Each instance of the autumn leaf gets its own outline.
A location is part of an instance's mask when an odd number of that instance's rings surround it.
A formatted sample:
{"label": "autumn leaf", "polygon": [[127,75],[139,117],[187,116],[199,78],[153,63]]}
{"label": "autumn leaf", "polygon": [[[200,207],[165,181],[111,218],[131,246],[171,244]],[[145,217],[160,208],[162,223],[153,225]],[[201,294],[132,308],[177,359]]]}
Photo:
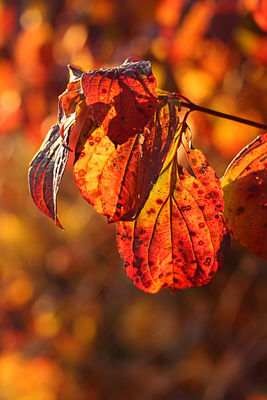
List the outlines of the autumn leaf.
{"label": "autumn leaf", "polygon": [[[70,77],[66,91],[59,97],[58,110],[58,122],[49,132],[42,146],[35,156],[30,165],[29,178],[30,192],[37,207],[61,226],[57,218],[56,205],[56,200],[60,182],[64,172],[68,157],[68,145],[70,132],[75,124],[82,121],[82,126],[78,149],[87,137],[91,137],[88,146],[91,146],[95,138],[96,143],[101,140],[97,151],[103,146],[101,153],[104,158],[112,150],[116,149],[118,145],[126,143],[125,148],[118,149],[119,160],[114,153],[113,162],[117,163],[118,170],[125,167],[121,158],[127,160],[128,146],[134,150],[132,157],[139,158],[146,154],[146,161],[153,162],[154,176],[160,169],[168,151],[171,140],[171,132],[158,152],[158,158],[148,158],[151,151],[148,147],[155,142],[159,147],[164,139],[162,135],[154,141],[153,136],[155,134],[153,124],[147,127],[148,135],[142,133],[154,114],[156,109],[157,102],[156,81],[152,73],[150,61],[141,61],[135,58],[129,58],[120,66],[115,68],[95,70],[85,73],[82,68],[72,65],[68,66]],[[138,203],[134,198],[135,208],[131,208],[132,203],[127,205],[132,214],[138,212],[141,205],[155,180],[146,174],[147,178],[147,185],[141,197],[139,188],[130,194],[140,196]],[[122,209],[125,195],[121,203],[117,201],[113,217],[109,216],[110,222],[127,213],[126,208]],[[110,215],[110,207],[106,206],[105,214]],[[107,178],[117,185],[116,178]],[[143,141],[146,136],[150,138],[144,145]],[[131,165],[135,174],[135,165],[134,160]],[[108,168],[115,172],[114,165]],[[81,174],[77,181],[81,183]],[[143,161],[143,169],[147,169]],[[92,174],[97,174],[97,168]],[[101,213],[100,209],[96,206],[97,210]],[[175,112],[173,118],[177,118]],[[137,170],[140,163],[137,162]],[[134,138],[129,142],[129,138]],[[174,122],[174,131],[176,126]]]}
{"label": "autumn leaf", "polygon": [[146,126],[141,133],[129,138],[127,142],[116,146],[105,133],[103,126],[97,127],[92,116],[88,115],[80,134],[76,149],[76,161],[74,167],[74,174],[77,186],[86,200],[93,205],[96,211],[108,217],[109,222],[115,222],[120,219],[130,220],[136,218],[148,197],[149,193],[156,181],[173,141],[179,120],[178,116],[179,102],[175,96],[168,96],[158,102],[157,109],[154,117]]}
{"label": "autumn leaf", "polygon": [[49,132],[42,146],[30,164],[29,177],[29,184],[31,195],[37,207],[56,222],[59,227],[62,227],[57,217],[56,206],[56,197],[58,189],[58,183],[60,182],[63,171],[64,171],[68,156],[68,150],[62,146],[62,138],[60,134],[60,130],[59,125],[54,125]]}
{"label": "autumn leaf", "polygon": [[242,245],[260,257],[267,259],[267,169],[267,132],[257,138],[241,151],[230,164],[221,180],[224,192],[225,206],[225,217],[231,229],[234,238]]}
{"label": "autumn leaf", "polygon": [[137,287],[149,293],[155,293],[164,288],[168,288],[174,293],[177,289],[200,286],[209,282],[219,268],[225,263],[230,243],[230,237],[229,230],[222,214],[224,206],[222,189],[213,169],[209,165],[201,152],[191,146],[187,152],[188,160],[191,166],[194,176],[188,173],[177,161],[177,150],[180,143],[182,131],[181,124],[175,136],[175,142],[165,162],[159,177],[136,221],[118,221],[117,226],[117,242],[119,251],[125,262],[125,269],[127,274]]}
{"label": "autumn leaf", "polygon": [[57,216],[57,195],[60,183],[67,163],[69,152],[68,143],[71,130],[83,108],[83,95],[77,83],[81,74],[81,70],[77,67],[70,67],[70,82],[66,90],[59,98],[58,124],[54,125],[48,133],[41,147],[34,157],[30,164],[29,173],[29,186],[31,195],[37,207],[48,216],[54,220],[58,226],[62,228]]}
{"label": "autumn leaf", "polygon": [[83,74],[81,81],[82,89],[86,97],[86,104],[91,108],[94,120],[102,127],[104,131],[115,145],[125,143],[130,138],[143,131],[144,127],[150,120],[155,112],[157,101],[156,87],[157,83],[151,69],[151,63],[147,61],[142,61],[136,58],[128,58],[121,66],[113,68],[93,70]]}

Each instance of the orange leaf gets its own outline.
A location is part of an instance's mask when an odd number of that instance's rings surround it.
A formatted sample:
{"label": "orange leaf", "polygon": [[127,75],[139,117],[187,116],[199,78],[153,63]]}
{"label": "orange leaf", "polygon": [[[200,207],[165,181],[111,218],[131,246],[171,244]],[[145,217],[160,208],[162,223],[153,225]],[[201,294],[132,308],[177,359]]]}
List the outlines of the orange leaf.
{"label": "orange leaf", "polygon": [[119,251],[125,262],[125,270],[130,279],[141,289],[147,292],[155,293],[164,288],[168,288],[173,292],[182,288],[200,286],[208,282],[225,261],[228,252],[230,241],[229,231],[222,214],[223,210],[223,194],[222,189],[213,169],[209,166],[205,157],[199,150],[191,148],[187,151],[189,161],[195,176],[191,176],[182,166],[178,164],[176,155],[179,144],[182,127],[180,126],[177,132],[174,144],[165,162],[159,177],[136,221],[118,221],[117,226],[117,242]]}
{"label": "orange leaf", "polygon": [[260,257],[267,259],[267,169],[267,132],[257,138],[241,151],[230,164],[221,180],[224,191],[225,205],[225,217],[232,231],[234,238],[242,245]]}
{"label": "orange leaf", "polygon": [[86,103],[92,110],[93,118],[104,130],[115,145],[125,143],[128,139],[143,131],[145,125],[149,122],[155,111],[157,102],[156,86],[157,86],[156,80],[152,73],[150,62],[138,60],[137,58],[128,58],[121,66],[114,68],[95,70],[90,71],[82,75],[81,85],[86,98]]}
{"label": "orange leaf", "polygon": [[74,174],[77,186],[86,200],[93,205],[96,211],[108,217],[109,222],[114,222],[120,219],[129,220],[136,218],[148,197],[150,191],[155,183],[173,141],[179,120],[178,116],[179,104],[175,97],[170,96],[158,102],[157,109],[154,117],[146,126],[141,133],[129,138],[125,143],[115,146],[107,135],[103,126],[98,127],[94,121],[92,115],[88,114],[85,120],[76,149],[76,161],[74,167]]}
{"label": "orange leaf", "polygon": [[[102,160],[114,150],[113,159],[114,164],[108,166],[109,172],[115,176],[108,175],[104,185],[110,186],[110,181],[118,186],[117,177],[118,179],[117,167],[121,172],[127,166],[123,163],[122,158],[131,164],[133,175],[140,167],[140,159],[136,164],[134,158],[139,159],[146,153],[146,161],[158,164],[153,172],[159,171],[168,151],[172,137],[170,128],[169,135],[157,153],[156,159],[148,157],[152,150],[148,147],[154,142],[160,146],[163,135],[159,137],[158,141],[153,139],[154,133],[153,123],[147,127],[148,135],[141,133],[154,115],[157,103],[156,80],[152,74],[150,62],[129,58],[120,67],[108,69],[93,70],[86,73],[78,66],[69,66],[70,80],[65,91],[59,98],[58,124],[53,127],[48,134],[42,146],[35,156],[30,165],[29,178],[30,191],[34,201],[38,208],[60,224],[57,218],[56,205],[56,199],[59,186],[68,158],[68,145],[70,132],[77,121],[78,116],[82,114],[79,122],[85,118],[77,149],[83,145],[86,138],[90,136],[90,140],[85,146],[89,147],[88,153],[90,158],[92,154],[91,150],[95,151],[96,147],[91,148],[93,140],[100,145],[96,150],[102,154]],[[124,208],[125,195],[121,203],[108,197],[103,213],[99,199],[89,200],[99,212],[109,216],[110,221],[114,221],[131,210],[131,214],[139,212],[140,204],[144,202],[155,179],[145,174],[146,189],[141,197],[140,179],[130,194],[140,196],[128,204],[129,196]],[[102,163],[98,161],[99,165],[90,175],[95,177]],[[127,144],[116,153],[115,148],[120,144]],[[81,182],[83,172],[79,170],[77,182]],[[107,197],[105,189],[103,196],[104,203]],[[144,143],[145,137],[151,138]],[[146,169],[144,162],[142,171]],[[177,128],[175,124],[172,132]],[[131,209],[132,202],[135,208]],[[133,146],[134,152],[130,154]],[[111,209],[116,205],[116,210]],[[89,193],[93,192],[89,187]]]}

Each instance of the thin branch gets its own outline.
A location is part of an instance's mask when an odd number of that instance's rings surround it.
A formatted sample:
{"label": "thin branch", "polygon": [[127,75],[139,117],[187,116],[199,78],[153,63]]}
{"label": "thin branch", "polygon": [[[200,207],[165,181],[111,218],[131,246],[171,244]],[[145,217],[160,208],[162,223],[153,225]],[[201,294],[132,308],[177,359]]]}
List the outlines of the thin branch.
{"label": "thin branch", "polygon": [[261,129],[267,130],[267,125],[262,124],[254,121],[249,120],[235,116],[227,114],[196,105],[193,103],[189,101],[190,102],[181,101],[181,106],[184,107],[188,108],[192,111],[198,111],[218,117],[230,120],[244,124],[255,127]]}

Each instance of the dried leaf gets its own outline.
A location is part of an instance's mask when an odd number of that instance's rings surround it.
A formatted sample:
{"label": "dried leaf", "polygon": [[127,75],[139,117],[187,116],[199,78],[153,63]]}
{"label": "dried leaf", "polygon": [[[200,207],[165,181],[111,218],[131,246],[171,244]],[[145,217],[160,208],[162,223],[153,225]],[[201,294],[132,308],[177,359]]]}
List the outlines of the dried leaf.
{"label": "dried leaf", "polygon": [[176,135],[175,142],[167,158],[157,181],[150,193],[149,198],[135,221],[118,221],[117,226],[117,242],[119,251],[125,262],[125,270],[130,279],[141,289],[147,292],[155,293],[164,288],[168,288],[173,292],[182,288],[200,286],[208,282],[225,261],[230,243],[230,234],[222,214],[223,210],[223,192],[213,169],[209,166],[205,157],[200,151],[192,148],[187,151],[189,161],[195,176],[191,176],[182,166],[178,164],[176,155],[179,144],[182,126],[181,125]]}
{"label": "dried leaf", "polygon": [[43,212],[55,221],[58,226],[62,228],[57,216],[57,195],[60,183],[67,163],[69,152],[68,143],[71,130],[76,121],[77,116],[80,114],[84,106],[83,99],[83,95],[80,90],[78,81],[81,75],[81,70],[77,67],[70,67],[70,82],[66,90],[59,98],[58,124],[53,126],[47,135],[41,147],[34,157],[30,164],[29,173],[29,186],[31,195],[37,207]]}
{"label": "dried leaf", "polygon": [[242,245],[260,257],[267,259],[267,168],[267,132],[257,138],[242,150],[230,164],[221,180],[224,192],[225,206],[225,217],[231,229],[234,238]]}
{"label": "dried leaf", "polygon": [[103,126],[98,127],[90,114],[85,120],[76,149],[76,162],[74,166],[74,174],[77,185],[83,196],[99,213],[107,216],[110,223],[121,219],[130,220],[136,218],[148,197],[150,191],[155,183],[173,141],[178,122],[179,103],[175,97],[170,96],[158,102],[157,110],[154,117],[147,125],[141,133],[129,138],[126,142],[116,147],[106,134]]}
{"label": "dried leaf", "polygon": [[56,198],[58,190],[58,186],[65,168],[68,157],[68,150],[62,146],[62,137],[61,137],[59,125],[54,125],[49,132],[39,151],[35,156],[30,164],[29,175],[29,186],[31,195],[37,207],[48,216],[54,220],[59,227],[62,227],[57,217],[56,206]]}

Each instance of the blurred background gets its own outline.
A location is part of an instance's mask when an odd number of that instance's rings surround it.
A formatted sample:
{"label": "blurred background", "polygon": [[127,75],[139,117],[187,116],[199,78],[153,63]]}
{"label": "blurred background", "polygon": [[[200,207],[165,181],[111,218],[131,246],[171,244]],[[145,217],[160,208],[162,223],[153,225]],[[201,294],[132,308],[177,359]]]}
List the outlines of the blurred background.
{"label": "blurred background", "polygon": [[[205,287],[180,291],[174,296],[165,290],[155,295],[146,294],[137,289],[126,276],[116,246],[114,225],[108,225],[105,218],[97,215],[81,196],[74,182],[71,163],[67,168],[59,193],[58,205],[59,217],[66,231],[59,229],[35,207],[28,192],[27,174],[29,162],[57,117],[57,98],[65,89],[68,79],[67,64],[72,63],[88,69],[120,65],[129,55],[152,61],[152,68],[162,89],[178,92],[200,105],[266,123],[267,94],[267,2],[252,0],[48,0],[32,1],[0,0],[0,272],[1,276],[0,309],[1,352],[0,357],[0,400],[11,400],[259,400],[267,400],[267,264],[233,241],[228,262]],[[261,132],[254,128],[196,113],[189,120],[195,146],[200,147],[220,177],[233,157]]]}

